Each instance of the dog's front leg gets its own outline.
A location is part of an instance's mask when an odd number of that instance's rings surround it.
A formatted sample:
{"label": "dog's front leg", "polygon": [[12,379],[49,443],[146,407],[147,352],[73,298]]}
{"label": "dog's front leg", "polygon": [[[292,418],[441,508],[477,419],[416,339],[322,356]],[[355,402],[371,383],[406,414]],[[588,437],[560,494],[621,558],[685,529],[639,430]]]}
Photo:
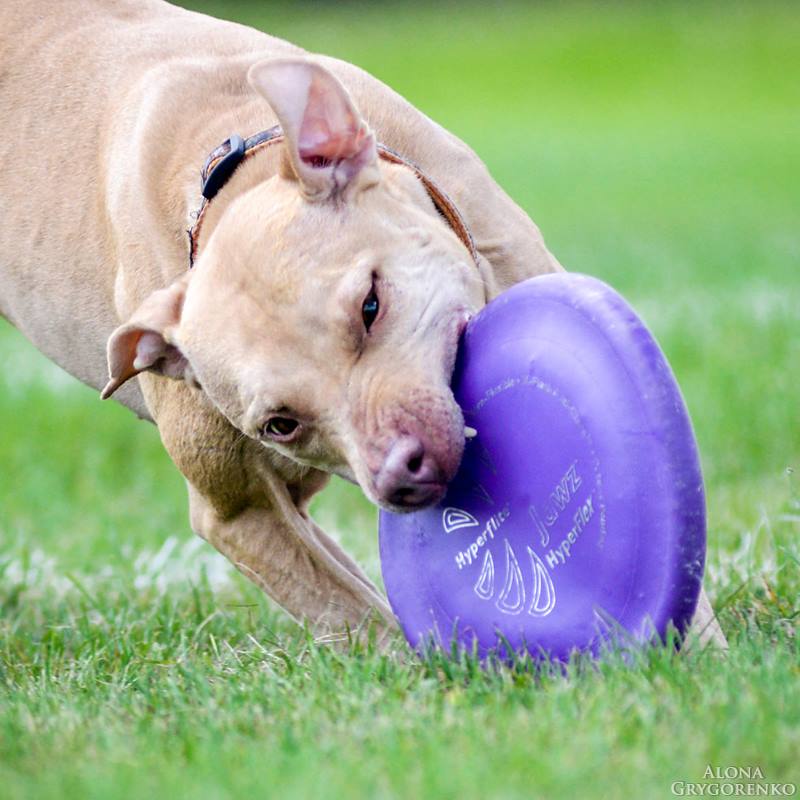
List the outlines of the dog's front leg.
{"label": "dog's front leg", "polygon": [[366,630],[370,624],[375,624],[379,641],[388,638],[395,627],[391,612],[386,602],[353,561],[309,519],[298,511],[287,491],[276,485],[271,493],[274,502],[270,506],[250,505],[229,518],[223,518],[208,500],[190,485],[190,515],[193,529],[223,554],[247,577],[261,588],[297,621],[308,623],[316,636],[334,640],[344,638],[348,630],[354,633]]}
{"label": "dog's front leg", "polygon": [[308,622],[315,634],[331,636],[363,628],[366,623],[375,622],[379,640],[388,639],[397,626],[385,599],[351,558],[308,517],[305,510],[309,499],[326,482],[320,473],[289,463],[276,466],[266,448],[235,430],[198,392],[181,383],[145,375],[140,378],[144,393],[165,447],[189,484],[191,524],[194,530],[228,558],[247,577],[255,583],[298,621]]}

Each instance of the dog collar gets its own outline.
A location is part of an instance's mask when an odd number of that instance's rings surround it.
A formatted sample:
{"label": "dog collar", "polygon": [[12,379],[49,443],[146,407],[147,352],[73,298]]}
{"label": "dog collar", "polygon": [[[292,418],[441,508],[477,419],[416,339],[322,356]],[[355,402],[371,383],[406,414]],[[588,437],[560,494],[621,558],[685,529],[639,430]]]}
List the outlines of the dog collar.
{"label": "dog collar", "polygon": [[[212,151],[207,158],[201,172],[201,190],[202,198],[199,209],[194,213],[194,222],[187,232],[189,240],[189,269],[193,267],[196,259],[200,229],[209,203],[227,182],[242,161],[257,151],[283,141],[284,137],[282,129],[278,125],[245,139],[235,134]],[[474,240],[464,219],[447,194],[414,163],[387,146],[379,143],[375,146],[381,159],[408,167],[421,181],[437,210],[467,249],[476,266],[480,263]]]}

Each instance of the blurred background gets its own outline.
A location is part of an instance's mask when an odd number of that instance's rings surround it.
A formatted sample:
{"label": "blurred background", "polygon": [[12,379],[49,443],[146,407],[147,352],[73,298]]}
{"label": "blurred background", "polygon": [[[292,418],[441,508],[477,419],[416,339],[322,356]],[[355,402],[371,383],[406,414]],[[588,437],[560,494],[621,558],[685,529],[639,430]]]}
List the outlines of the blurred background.
{"label": "blurred background", "polygon": [[[599,276],[624,293],[649,323],[674,366],[696,425],[709,491],[712,578],[742,552],[757,558],[752,533],[787,511],[798,495],[792,471],[800,460],[800,336],[800,12],[796,3],[348,3],[286,3],[195,0],[185,6],[252,25],[307,48],[352,61],[377,76],[476,149],[496,179],[537,222],[551,250],[567,268]],[[42,358],[4,322],[0,330],[0,555],[41,565],[42,576],[116,570],[136,581],[149,569],[161,575],[172,551],[201,560],[206,569],[226,571],[204,545],[191,543],[183,482],[162,450],[155,429],[74,382]],[[355,489],[336,482],[315,505],[315,514],[378,574],[374,513]]]}

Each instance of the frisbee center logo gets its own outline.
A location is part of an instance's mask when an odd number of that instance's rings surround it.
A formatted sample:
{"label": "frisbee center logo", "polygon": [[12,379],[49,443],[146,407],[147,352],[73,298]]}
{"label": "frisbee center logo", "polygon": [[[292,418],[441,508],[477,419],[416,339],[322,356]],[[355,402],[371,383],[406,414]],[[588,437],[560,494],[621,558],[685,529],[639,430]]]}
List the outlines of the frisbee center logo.
{"label": "frisbee center logo", "polygon": [[[526,546],[528,559],[520,559],[507,537],[503,537],[503,553],[497,566],[489,542],[495,539],[502,525],[510,517],[510,510],[507,504],[499,513],[492,515],[477,537],[455,555],[455,562],[459,570],[481,562],[480,572],[473,586],[473,590],[478,598],[485,601],[492,601],[500,612],[510,615],[517,615],[526,610],[529,615],[536,617],[545,617],[553,611],[556,601],[555,588],[547,566],[530,546]],[[481,525],[474,516],[459,509],[448,508],[443,511],[443,528],[447,533],[459,528],[476,527]],[[525,579],[529,567],[530,581]],[[525,586],[531,587],[529,593]]]}

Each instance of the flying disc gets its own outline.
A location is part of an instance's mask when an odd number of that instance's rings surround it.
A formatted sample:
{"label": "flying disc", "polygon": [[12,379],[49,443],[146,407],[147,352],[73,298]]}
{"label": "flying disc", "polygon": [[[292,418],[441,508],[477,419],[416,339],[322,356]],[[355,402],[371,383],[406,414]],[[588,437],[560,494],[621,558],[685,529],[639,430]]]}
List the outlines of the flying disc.
{"label": "flying disc", "polygon": [[570,273],[535,277],[501,294],[472,318],[461,340],[452,391],[474,436],[468,439],[460,469],[439,505],[409,514],[380,513],[380,550],[383,576],[391,606],[412,646],[457,644],[484,655],[508,648],[562,661],[575,651],[598,653],[610,642],[664,640],[671,623],[681,633],[687,628],[697,604],[705,562],[705,497],[697,447],[687,410],[675,378],[658,344],[628,303],[612,288],[591,277]]}

